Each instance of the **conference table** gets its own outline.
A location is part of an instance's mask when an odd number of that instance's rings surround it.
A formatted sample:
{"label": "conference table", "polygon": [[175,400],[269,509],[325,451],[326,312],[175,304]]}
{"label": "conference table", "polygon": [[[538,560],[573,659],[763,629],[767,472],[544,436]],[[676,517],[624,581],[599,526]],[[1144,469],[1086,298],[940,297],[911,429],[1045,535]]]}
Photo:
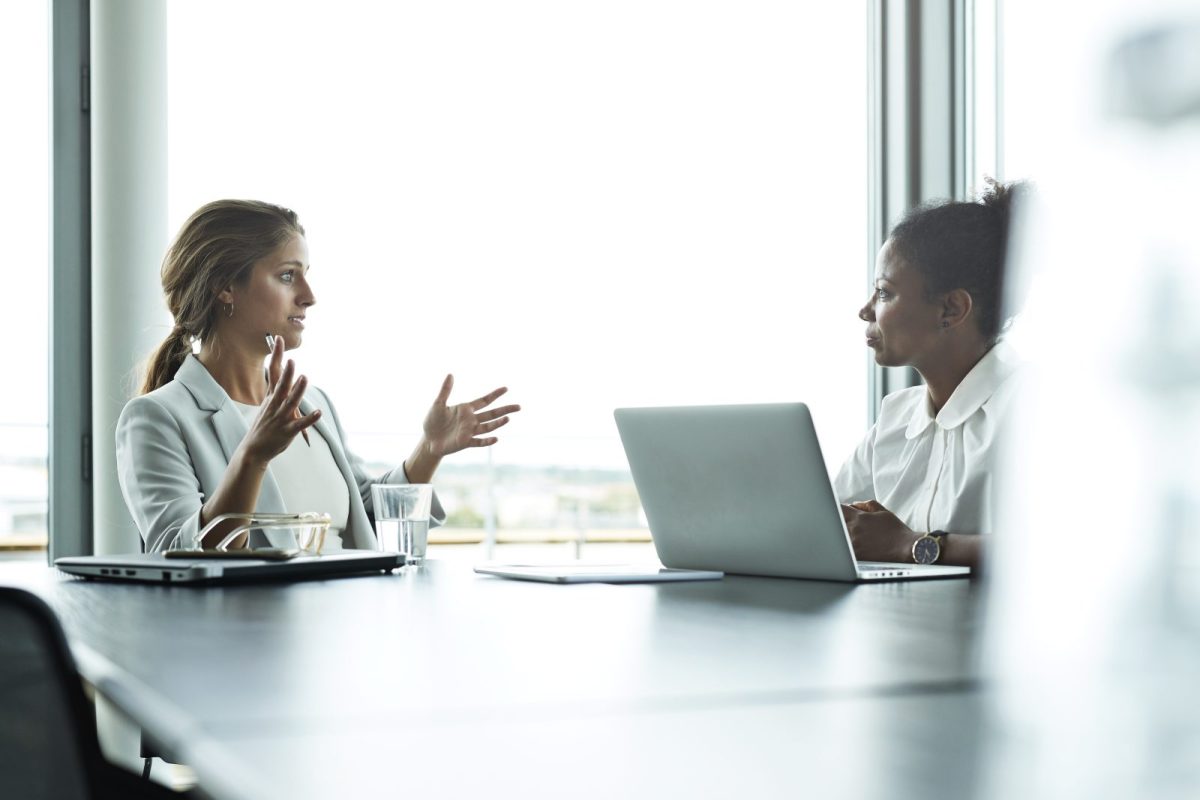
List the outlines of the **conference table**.
{"label": "conference table", "polygon": [[218,800],[251,798],[547,796],[592,797],[968,797],[978,794],[980,753],[986,738],[980,668],[981,586],[965,579],[858,585],[738,576],[697,583],[549,585],[477,575],[466,565],[434,561],[388,574],[314,581],[205,588],[108,583],[72,578],[39,564],[0,564],[0,584],[22,586],[42,596],[59,616],[83,676],[142,727],[164,754],[193,768],[204,791]]}

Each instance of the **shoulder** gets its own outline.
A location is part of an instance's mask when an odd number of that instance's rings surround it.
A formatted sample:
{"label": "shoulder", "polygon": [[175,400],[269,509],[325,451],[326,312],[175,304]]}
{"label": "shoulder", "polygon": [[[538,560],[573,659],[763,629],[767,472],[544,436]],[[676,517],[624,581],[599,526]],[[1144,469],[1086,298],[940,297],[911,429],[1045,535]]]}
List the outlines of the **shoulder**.
{"label": "shoulder", "polygon": [[907,426],[913,413],[923,404],[927,402],[927,389],[923,384],[890,393],[884,397],[881,404],[876,426],[882,428],[900,426]]}
{"label": "shoulder", "polygon": [[985,415],[992,417],[1004,416],[1013,404],[1015,398],[1020,392],[1027,379],[1027,371],[1021,363],[1012,364],[1011,370],[999,383],[991,395],[982,405]]}
{"label": "shoulder", "polygon": [[186,404],[195,405],[185,388],[174,382],[170,382],[148,393],[130,399],[125,405],[121,414],[121,418],[132,417],[155,417],[165,415],[172,416],[174,411]]}
{"label": "shoulder", "polygon": [[180,432],[194,424],[193,420],[201,414],[193,396],[183,385],[175,380],[146,394],[135,397],[129,400],[122,409],[117,425],[118,432],[135,427],[142,431],[171,429]]}
{"label": "shoulder", "polygon": [[331,412],[333,409],[333,405],[327,393],[322,389],[314,385],[310,385],[305,392],[305,398],[314,408],[318,408],[325,412]]}

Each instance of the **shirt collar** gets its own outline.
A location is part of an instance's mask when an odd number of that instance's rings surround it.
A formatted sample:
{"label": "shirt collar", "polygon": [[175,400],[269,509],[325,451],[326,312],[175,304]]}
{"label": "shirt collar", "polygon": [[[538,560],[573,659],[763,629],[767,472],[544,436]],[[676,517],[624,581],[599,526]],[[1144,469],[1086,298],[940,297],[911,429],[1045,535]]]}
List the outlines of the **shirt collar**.
{"label": "shirt collar", "polygon": [[916,438],[934,421],[944,429],[952,429],[962,424],[984,405],[994,393],[1018,367],[1017,355],[1010,346],[1001,341],[988,351],[958,385],[945,405],[935,417],[926,390],[920,403],[916,404],[906,430],[906,439]]}

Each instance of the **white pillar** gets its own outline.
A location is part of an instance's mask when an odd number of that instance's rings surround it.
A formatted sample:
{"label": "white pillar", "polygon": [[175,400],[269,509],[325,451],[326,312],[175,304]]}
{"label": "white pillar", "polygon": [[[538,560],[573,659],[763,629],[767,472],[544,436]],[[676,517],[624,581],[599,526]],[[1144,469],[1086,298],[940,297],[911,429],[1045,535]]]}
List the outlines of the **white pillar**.
{"label": "white pillar", "polygon": [[167,242],[166,0],[91,0],[92,331],[94,546],[98,554],[137,551],[139,537],[122,498],[116,476],[114,426],[125,402],[137,391],[136,378],[140,365],[169,329],[170,323],[162,298],[159,269]]}

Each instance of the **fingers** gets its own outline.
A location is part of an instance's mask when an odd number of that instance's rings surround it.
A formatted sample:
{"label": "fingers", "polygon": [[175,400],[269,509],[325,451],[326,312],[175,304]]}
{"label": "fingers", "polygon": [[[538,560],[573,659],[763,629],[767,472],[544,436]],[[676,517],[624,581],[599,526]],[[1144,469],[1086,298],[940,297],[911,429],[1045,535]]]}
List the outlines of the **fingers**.
{"label": "fingers", "polygon": [[281,410],[290,415],[296,415],[299,404],[303,396],[307,386],[307,380],[306,376],[300,376],[296,380],[287,396],[287,398]]}
{"label": "fingers", "polygon": [[437,397],[434,404],[447,405],[453,386],[453,374],[448,374],[445,379]]}
{"label": "fingers", "polygon": [[317,409],[307,415],[296,417],[289,425],[292,436],[313,426],[321,417],[321,410]]}
{"label": "fingers", "polygon": [[276,380],[267,399],[267,405],[273,407],[278,407],[284,403],[292,388],[292,381],[295,370],[295,366],[293,361],[289,359]]}
{"label": "fingers", "polygon": [[495,421],[483,423],[477,426],[477,433],[488,433],[508,423],[509,419],[506,417]]}
{"label": "fingers", "polygon": [[520,405],[510,405],[479,413],[475,416],[478,422],[489,422],[498,418],[503,417],[521,410]]}
{"label": "fingers", "polygon": [[469,405],[473,411],[478,411],[488,406],[498,398],[508,391],[506,387],[500,387],[485,395],[470,402]]}
{"label": "fingers", "polygon": [[489,437],[485,438],[479,439],[472,438],[468,446],[473,447],[485,447],[493,445],[498,442],[498,438],[494,437]]}
{"label": "fingers", "polygon": [[282,371],[283,356],[284,350],[282,337],[274,335],[273,340],[271,355],[268,368],[268,390],[272,391],[274,387],[278,382]]}

